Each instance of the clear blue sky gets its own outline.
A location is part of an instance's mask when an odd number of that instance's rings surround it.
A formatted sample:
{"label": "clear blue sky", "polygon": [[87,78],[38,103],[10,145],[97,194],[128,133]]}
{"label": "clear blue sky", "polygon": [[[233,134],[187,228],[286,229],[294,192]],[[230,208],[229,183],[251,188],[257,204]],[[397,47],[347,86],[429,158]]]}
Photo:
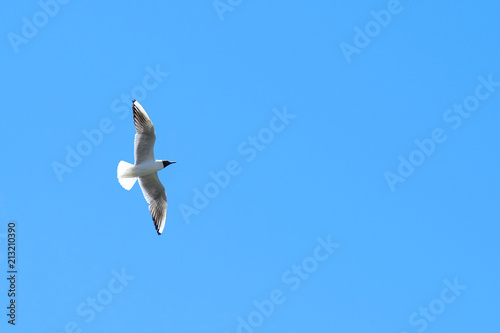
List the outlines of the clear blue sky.
{"label": "clear blue sky", "polygon": [[[0,179],[1,313],[1,332],[299,332],[498,332],[499,293],[500,89],[498,4],[493,2],[419,1],[203,1],[97,2],[41,0],[7,4],[1,15],[2,175]],[[149,113],[157,130],[155,157],[179,162],[158,173],[167,191],[169,206],[164,233],[158,237],[139,186],[124,191],[115,177],[119,160],[133,162],[134,129],[131,111],[132,99],[137,98]],[[17,327],[7,324],[6,233],[9,220],[17,221]]]}

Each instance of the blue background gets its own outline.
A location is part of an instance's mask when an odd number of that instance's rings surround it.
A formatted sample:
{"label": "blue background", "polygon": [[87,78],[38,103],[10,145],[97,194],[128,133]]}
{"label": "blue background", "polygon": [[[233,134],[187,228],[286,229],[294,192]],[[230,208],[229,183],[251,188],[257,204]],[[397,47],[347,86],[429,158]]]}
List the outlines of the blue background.
{"label": "blue background", "polygon": [[[2,330],[22,332],[350,332],[498,332],[499,254],[500,87],[495,88],[456,130],[443,118],[448,109],[474,95],[482,76],[500,82],[498,4],[491,1],[400,1],[398,14],[383,15],[392,1],[273,1],[232,1],[231,9],[219,14],[210,0],[201,2],[161,1],[127,1],[95,2],[73,1],[46,8],[53,16],[43,14],[44,6],[34,0],[6,4],[1,14],[2,93],[0,206],[2,261],[2,276],[6,275],[6,231],[8,220],[17,220],[17,327],[7,324],[7,280],[0,283]],[[131,99],[137,97],[152,118],[157,134],[155,158],[179,161],[158,173],[167,191],[169,206],[164,234],[157,236],[146,203],[137,184],[130,192],[122,189],[115,176],[119,160],[133,162],[134,129],[131,111]],[[432,153],[424,159],[404,181],[389,187],[385,173],[397,174],[401,156],[406,160],[418,148],[414,140],[428,140],[437,127],[447,136],[444,142],[436,143]],[[186,219],[180,207],[193,206],[194,193],[213,181],[209,172],[220,172],[234,159],[242,170],[203,207]],[[250,161],[237,148],[270,126],[274,111],[284,109],[295,117]],[[276,288],[287,298],[268,317],[258,313],[254,301],[265,303]],[[305,262],[311,272],[294,291],[283,276]],[[340,245],[323,262],[313,259],[319,239],[328,239]],[[363,30],[372,27],[358,51],[346,57],[342,42],[355,47],[356,27]],[[87,299],[99,297],[106,302],[93,316],[79,314],[77,308],[88,310]],[[445,281],[456,281],[467,288],[458,292],[453,302],[443,303],[442,292],[452,297]],[[14,35],[22,36],[23,26],[35,20],[39,26],[21,45],[11,41]],[[158,69],[164,76],[153,90],[142,85],[150,70]],[[87,154],[72,168],[66,163],[68,151],[80,147]],[[83,132],[98,130],[101,122],[108,122],[108,133],[96,134],[92,145]],[[109,292],[121,286],[114,274],[123,270],[130,277],[119,293]],[[433,304],[436,315],[430,320],[417,313]],[[58,178],[54,162],[72,169]],[[383,27],[375,21],[372,10],[386,18]],[[239,327],[239,318],[255,326]]]}

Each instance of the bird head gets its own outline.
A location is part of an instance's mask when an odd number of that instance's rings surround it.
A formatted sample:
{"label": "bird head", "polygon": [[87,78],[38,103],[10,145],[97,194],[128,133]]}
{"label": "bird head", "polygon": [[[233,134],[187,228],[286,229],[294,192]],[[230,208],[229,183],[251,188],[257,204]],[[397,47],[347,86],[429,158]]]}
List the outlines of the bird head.
{"label": "bird head", "polygon": [[176,161],[172,161],[172,162],[166,160],[162,160],[163,164],[163,166],[164,168],[171,164],[176,163]]}

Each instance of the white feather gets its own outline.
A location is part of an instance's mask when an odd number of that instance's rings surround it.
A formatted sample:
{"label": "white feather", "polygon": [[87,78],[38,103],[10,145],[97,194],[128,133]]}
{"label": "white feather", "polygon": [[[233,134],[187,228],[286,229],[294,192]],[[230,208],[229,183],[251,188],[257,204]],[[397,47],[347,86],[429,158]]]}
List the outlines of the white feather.
{"label": "white feather", "polygon": [[133,177],[132,175],[134,166],[131,164],[124,161],[120,161],[118,165],[117,172],[117,177],[119,182],[121,186],[127,190],[130,190],[133,186],[137,180],[137,177]]}

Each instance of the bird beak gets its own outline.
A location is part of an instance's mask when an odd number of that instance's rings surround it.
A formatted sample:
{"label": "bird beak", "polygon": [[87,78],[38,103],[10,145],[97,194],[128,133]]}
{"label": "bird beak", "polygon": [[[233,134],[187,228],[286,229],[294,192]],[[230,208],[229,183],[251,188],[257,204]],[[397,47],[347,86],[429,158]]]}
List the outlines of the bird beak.
{"label": "bird beak", "polygon": [[171,164],[176,163],[178,162],[175,161],[170,162]]}

